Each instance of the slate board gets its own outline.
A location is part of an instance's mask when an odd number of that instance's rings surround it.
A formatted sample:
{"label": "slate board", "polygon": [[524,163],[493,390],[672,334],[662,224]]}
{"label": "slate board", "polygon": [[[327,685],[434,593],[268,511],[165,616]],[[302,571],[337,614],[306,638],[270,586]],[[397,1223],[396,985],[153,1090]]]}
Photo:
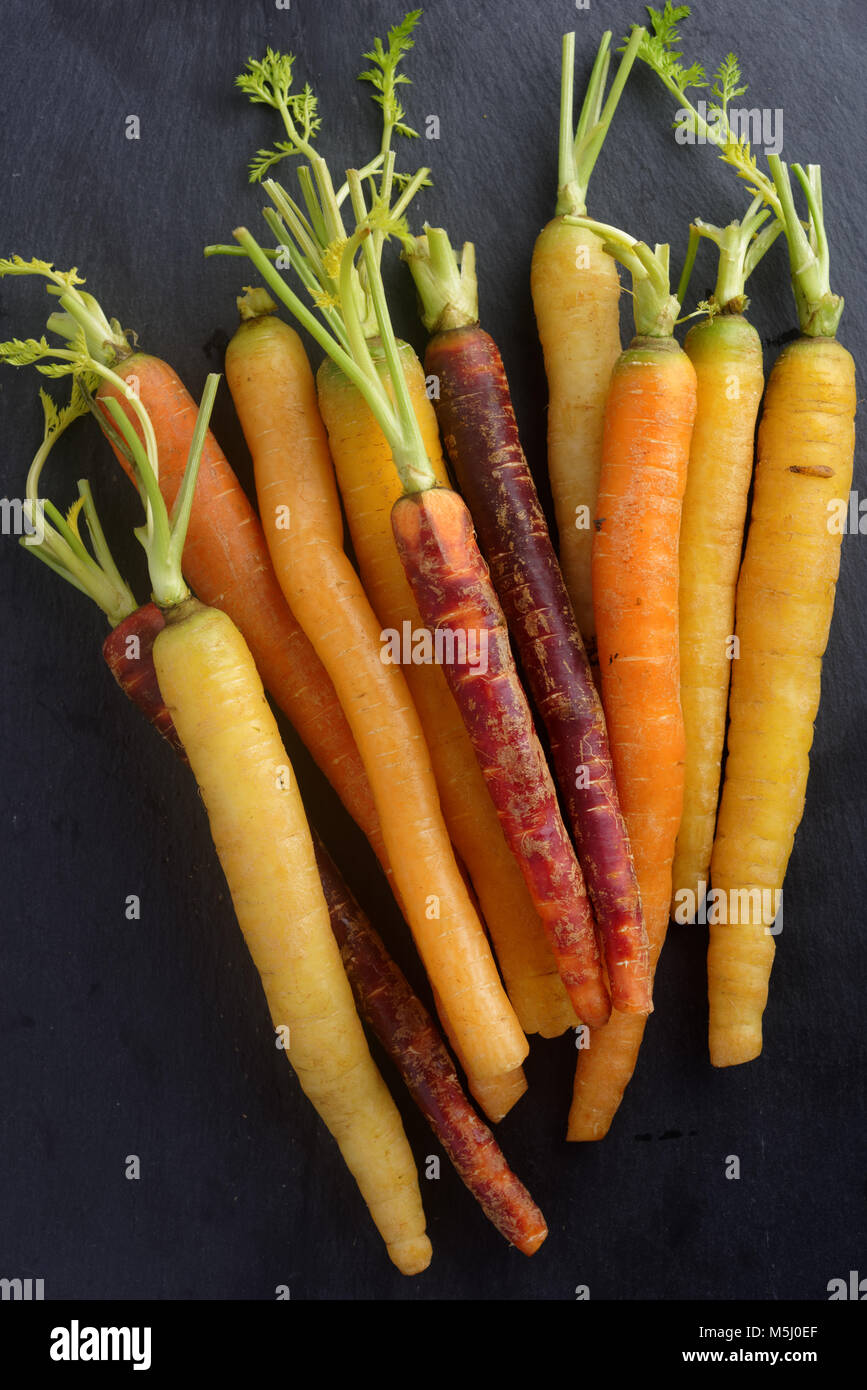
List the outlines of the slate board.
{"label": "slate board", "polygon": [[[672,928],[659,968],[656,1005],[637,1072],[606,1142],[579,1148],[563,1141],[575,1056],[573,1037],[532,1044],[528,1094],[498,1129],[505,1152],[548,1216],[550,1238],[532,1261],[505,1246],[444,1161],[439,1180],[421,1179],[435,1256],[427,1273],[408,1281],[393,1270],[330,1139],[276,1048],[262,994],[232,914],[195,786],[115,688],[101,661],[102,615],[2,536],[4,930],[0,936],[0,1276],[44,1278],[46,1299],[272,1300],[280,1284],[301,1300],[572,1300],[579,1284],[596,1300],[826,1299],[827,1281],[865,1264],[864,1041],[867,737],[864,595],[866,538],[846,537],[805,812],[791,860],[761,1060],[715,1073],[706,1057],[705,928]],[[6,0],[0,75],[0,249],[78,266],[101,301],[199,392],[235,327],[234,295],[251,277],[238,262],[203,261],[201,247],[259,219],[259,195],[245,183],[247,157],[278,134],[271,115],[233,92],[233,76],[268,44],[291,52],[321,98],[323,152],[337,163],[358,163],[378,142],[377,113],[356,77],[361,53],[403,13],[383,0],[118,4]],[[502,347],[527,452],[545,498],[545,384],[528,285],[533,239],[554,208],[560,34],[576,28],[580,84],[604,27],[621,36],[642,11],[633,3],[429,0],[408,69],[407,112],[415,125],[437,114],[441,134],[420,150],[436,177],[417,212],[477,244],[483,321]],[[849,298],[840,338],[864,362],[863,14],[856,0],[697,3],[685,47],[715,63],[732,47],[743,57],[754,103],[784,110],[784,157],[822,162],[834,286]],[[635,72],[591,183],[596,214],[683,253],[688,218],[728,221],[744,206],[735,180],[707,149],[680,150],[670,132],[671,105],[648,72]],[[414,953],[366,846],[283,720],[281,724],[313,818],[405,970],[428,998]],[[53,496],[68,503],[80,473],[91,477],[122,567],[145,595],[135,499],[94,428],[84,421],[63,445],[49,475]],[[1,491],[18,496],[41,429],[33,373],[0,371]],[[794,316],[782,248],[759,268],[750,290],[769,365]],[[40,332],[47,300],[35,282],[0,281],[1,337]],[[423,347],[409,277],[394,260],[387,274],[398,330]],[[382,1062],[421,1167],[438,1148],[386,1060]],[[224,386],[214,415],[217,435],[249,488],[249,460]],[[126,895],[141,895],[141,921],[125,920]],[[694,289],[711,289],[711,258],[701,261]],[[725,1179],[727,1156],[739,1156],[741,1179]],[[128,1155],[140,1156],[140,1180],[125,1177]],[[140,117],[140,139],[126,139],[127,116]],[[866,488],[861,451],[854,487]]]}

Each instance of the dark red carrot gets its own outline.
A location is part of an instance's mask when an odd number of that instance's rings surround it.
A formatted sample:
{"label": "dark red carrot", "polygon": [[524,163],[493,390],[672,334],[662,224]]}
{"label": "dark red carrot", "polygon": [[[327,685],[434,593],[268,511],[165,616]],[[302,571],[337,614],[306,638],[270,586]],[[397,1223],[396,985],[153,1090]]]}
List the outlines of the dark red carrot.
{"label": "dark red carrot", "polygon": [[397,546],[423,620],[431,631],[463,635],[442,666],[463,716],[508,841],[520,861],[551,942],[561,975],[579,1018],[592,1027],[604,1024],[610,1013],[591,910],[581,872],[559,812],[556,793],[511,654],[505,619],[474,536],[471,515],[458,494],[441,487],[399,497],[392,510],[392,524]]}
{"label": "dark red carrot", "polygon": [[548,1234],[544,1217],[524,1186],[511,1170],[490,1129],[478,1117],[465,1096],[453,1064],[430,1014],[415,994],[342,879],[318,835],[314,831],[314,848],[335,936],[341,948],[344,964],[361,1012],[401,1072],[409,1090],[462,1179],[487,1216],[504,1237],[525,1254],[533,1254]]}
{"label": "dark red carrot", "polygon": [[155,638],[165,625],[165,619],[159,607],[152,602],[138,608],[113,629],[106,638],[102,646],[103,657],[121,689],[186,762],[186,755],[169,713],[162,699],[153,662],[152,648]]}
{"label": "dark red carrot", "polygon": [[478,325],[473,246],[463,248],[461,272],[445,231],[429,227],[425,236],[412,240],[404,254],[419,287],[425,325],[433,332],[425,356],[425,373],[439,382],[434,404],[450,460],[470,512],[535,703],[547,731],[555,772],[600,932],[614,1007],[623,1012],[650,1012],[652,991],[648,946],[632,855],[617,793],[604,714],[533,479],[523,453],[503,363],[494,340]]}

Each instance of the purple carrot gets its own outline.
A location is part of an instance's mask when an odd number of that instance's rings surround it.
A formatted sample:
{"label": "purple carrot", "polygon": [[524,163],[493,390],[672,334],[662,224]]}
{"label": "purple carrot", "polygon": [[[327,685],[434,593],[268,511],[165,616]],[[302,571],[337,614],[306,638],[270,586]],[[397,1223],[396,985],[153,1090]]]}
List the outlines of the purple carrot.
{"label": "purple carrot", "polygon": [[392,510],[392,525],[397,546],[424,623],[433,633],[451,637],[451,649],[442,667],[459,707],[510,847],[516,855],[548,935],[560,973],[578,1017],[591,1027],[601,1026],[609,1019],[610,1003],[603,976],[592,914],[580,868],[561,817],[556,792],[512,656],[505,619],[474,536],[471,514],[457,492],[436,487],[399,497]]}
{"label": "purple carrot", "polygon": [[490,1129],[479,1119],[463,1092],[453,1064],[434,1023],[341,878],[318,835],[314,832],[314,849],[333,928],[359,1009],[400,1071],[409,1090],[462,1179],[495,1227],[514,1245],[528,1255],[537,1250],[548,1232],[544,1218],[525,1187],[510,1169]]}
{"label": "purple carrot", "polygon": [[425,357],[425,372],[439,382],[434,402],[449,458],[469,509],[537,709],[547,731],[556,776],[600,932],[614,1007],[623,1012],[648,1012],[652,1006],[648,945],[633,860],[619,803],[603,711],[536,489],[522,450],[503,363],[494,340],[477,324],[477,299],[472,246],[464,246],[460,270],[445,232],[430,228],[406,254],[422,298],[425,325],[433,332]]}

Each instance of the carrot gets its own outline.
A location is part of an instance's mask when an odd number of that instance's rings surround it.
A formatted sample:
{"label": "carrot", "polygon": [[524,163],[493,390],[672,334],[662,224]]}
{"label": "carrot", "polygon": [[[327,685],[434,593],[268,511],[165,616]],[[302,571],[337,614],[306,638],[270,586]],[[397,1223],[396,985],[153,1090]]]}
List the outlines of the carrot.
{"label": "carrot", "polygon": [[755,484],[746,549],[737,587],[735,634],[740,650],[732,675],[726,771],[710,870],[714,888],[726,910],[710,914],[708,965],[710,1057],[715,1066],[737,1065],[759,1055],[762,1045],[762,1019],[781,915],[783,885],[796,830],[803,814],[814,722],[818,711],[822,657],[827,643],[833,609],[843,527],[833,520],[847,509],[853,469],[856,398],[854,361],[835,337],[844,301],[831,293],[819,166],[793,166],[807,200],[809,236],[798,219],[786,169],[775,156],[769,156],[781,219],[789,245],[793,281],[802,336],[782,350],[771,371],[760,423]]}
{"label": "carrot", "polygon": [[[126,444],[146,504],[146,524],[136,532],[146,551],[154,598],[166,622],[150,648],[160,693],[205,801],[213,838],[246,942],[260,974],[273,1021],[283,1036],[286,1052],[303,1088],[337,1141],[397,1267],[407,1275],[424,1269],[431,1260],[416,1171],[397,1110],[370,1056],[332,931],[300,795],[249,649],[228,616],[193,599],[181,575],[181,558],[201,453],[219,377],[208,380],[178,498],[170,520],[158,486],[158,459],[152,425],[139,401],[135,405],[145,447],[117,401],[107,407]],[[66,577],[97,595],[95,574],[111,583],[114,569],[88,496],[79,488],[98,564],[88,555],[78,535],[76,514],[49,537],[43,559],[63,573],[65,553],[73,553]],[[53,348],[44,340],[2,345],[0,354],[18,365],[34,362],[54,375],[87,371],[122,386],[109,367],[85,355],[80,342],[74,351]],[[47,437],[52,423],[46,407]]]}
{"label": "carrot", "polygon": [[[542,925],[517,862],[509,849],[460,713],[442,670],[435,662],[407,662],[402,666],[427,739],[443,812],[452,841],[468,871],[486,923],[510,999],[525,1032],[555,1037],[577,1022],[564,989]],[[317,374],[318,397],[365,591],[385,631],[406,648],[424,626],[395,545],[391,527],[391,509],[401,490],[388,442],[358,388],[326,357]],[[425,392],[425,372],[409,344],[397,344],[406,383],[429,459],[442,486],[449,485],[435,415]],[[381,345],[370,343],[371,357],[387,386],[386,365]]]}
{"label": "carrot", "polygon": [[591,578],[591,556],[602,443],[604,407],[610,376],[621,350],[619,307],[620,285],[616,264],[597,235],[569,219],[585,215],[589,180],[644,32],[634,26],[606,102],[602,106],[610,59],[610,30],[602,37],[590,77],[577,128],[573,133],[574,32],[563,36],[559,144],[558,191],[555,215],[536,240],[531,263],[531,290],[548,383],[548,466],[558,531],[562,573],[591,664],[596,666],[596,640]]}
{"label": "carrot", "polygon": [[475,542],[469,512],[457,494],[447,489],[427,487],[398,498],[391,515],[397,546],[425,624],[434,632],[479,634],[479,647],[484,636],[484,663],[472,656],[450,662],[446,670],[513,853],[520,856],[521,867],[549,936],[560,974],[578,1017],[594,1028],[605,1023],[611,1009],[602,976],[592,917],[581,873],[558,810],[556,795],[511,655],[506,624]]}
{"label": "carrot", "polygon": [[[607,402],[593,557],[593,584],[603,698],[619,794],[632,846],[649,942],[651,969],[655,968],[668,925],[672,863],[683,803],[684,734],[679,694],[678,613],[678,537],[696,400],[695,369],[672,335],[680,298],[669,293],[668,246],[650,248],[613,229],[594,222],[591,227],[632,272],[636,336],[615,367]],[[568,1139],[599,1139],[607,1130],[636,1061],[644,1029],[614,1013],[610,1026],[579,1053]]]}
{"label": "carrot", "polygon": [[618,800],[603,711],[530,471],[522,450],[503,363],[494,341],[479,327],[474,248],[464,245],[460,268],[445,231],[428,226],[425,237],[406,239],[404,253],[416,281],[429,338],[424,370],[438,381],[436,409],[457,481],[470,511],[535,704],[544,722],[557,781],[602,940],[613,1006],[623,1011],[648,1012],[652,1008],[647,943],[632,857]]}
{"label": "carrot", "polygon": [[780,231],[776,220],[760,234],[759,229],[769,214],[755,197],[744,219],[722,228],[695,221],[690,237],[709,236],[719,245],[720,261],[716,287],[709,303],[710,317],[689,329],[684,347],[697,372],[697,405],[681,524],[679,609],[682,701],[686,745],[684,807],[673,867],[672,915],[678,922],[693,921],[707,889],[719,794],[730,675],[737,651],[734,641],[735,588],[741,555],[748,494],[753,468],[755,427],[764,384],[760,336],[744,315],[746,278]]}
{"label": "carrot", "polygon": [[[590,910],[579,867],[560,816],[553,785],[508,645],[504,619],[474,539],[469,513],[456,494],[436,486],[436,476],[424,449],[396,347],[357,171],[347,175],[357,221],[356,231],[335,254],[342,341],[326,329],[293,292],[245,227],[233,233],[269,286],[361,390],[388,439],[405,494],[392,509],[392,528],[423,619],[434,634],[453,617],[469,619],[469,627],[449,634],[453,648],[443,668],[463,716],[506,834],[547,930],[554,955],[576,1012],[589,1026],[600,1026],[611,1012]],[[362,250],[367,282],[372,297],[389,370],[394,405],[384,389],[370,355],[351,290],[354,258]],[[464,551],[451,550],[450,571],[433,558],[436,544],[419,546],[423,508],[425,526],[445,520],[441,559],[456,542]],[[486,642],[497,678],[479,682],[480,670],[466,665],[471,641]],[[461,591],[453,614],[438,610],[445,596],[445,583]],[[421,574],[419,566],[422,548],[437,568]],[[487,719],[479,718],[479,698],[485,702]]]}
{"label": "carrot", "polygon": [[256,315],[253,309],[231,340],[226,357],[227,378],[253,461],[260,508],[275,569],[288,600],[334,682],[369,777],[401,903],[433,986],[437,989],[470,1067],[482,1078],[518,1067],[527,1051],[527,1041],[502,988],[489,947],[456,862],[442,816],[422,730],[400,669],[381,661],[380,625],[342,548],[342,521],[325,431],[317,411],[314,380],[301,341],[293,329],[272,314]]}

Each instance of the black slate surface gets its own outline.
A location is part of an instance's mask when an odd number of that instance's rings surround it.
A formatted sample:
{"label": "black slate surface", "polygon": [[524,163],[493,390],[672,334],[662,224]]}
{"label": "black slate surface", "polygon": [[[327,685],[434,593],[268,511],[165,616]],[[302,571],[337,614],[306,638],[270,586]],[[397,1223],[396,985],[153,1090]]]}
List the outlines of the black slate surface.
{"label": "black slate surface", "polygon": [[[846,536],[805,814],[791,859],[761,1060],[718,1073],[706,1061],[705,929],[673,927],[659,967],[657,1001],[636,1075],[606,1142],[581,1148],[563,1142],[575,1054],[572,1037],[534,1043],[527,1066],[530,1091],[499,1129],[503,1148],[546,1212],[551,1235],[532,1261],[509,1248],[482,1217],[444,1159],[439,1181],[421,1179],[435,1255],[427,1273],[407,1281],[392,1268],[334,1147],[276,1048],[260,988],[236,925],[192,781],[117,691],[101,661],[102,615],[2,536],[3,928],[0,934],[0,1277],[44,1278],[46,1299],[272,1300],[281,1284],[298,1300],[572,1300],[582,1284],[594,1300],[826,1299],[828,1280],[867,1267],[864,1054],[867,735],[864,595],[867,536]],[[203,261],[200,247],[258,219],[259,196],[245,184],[247,156],[278,134],[271,114],[233,94],[233,76],[268,44],[292,51],[322,100],[324,154],[356,164],[378,143],[377,116],[364,87],[354,83],[362,51],[404,12],[383,0],[116,4],[5,0],[0,61],[0,250],[78,265],[104,306],[176,367],[197,396],[235,326],[234,294],[250,277],[239,262]],[[545,384],[527,280],[534,236],[554,210],[560,34],[576,27],[579,83],[604,27],[620,36],[643,12],[634,2],[428,0],[404,91],[410,121],[440,116],[440,138],[421,149],[436,178],[417,211],[477,245],[483,319],[503,349],[527,452],[544,491]],[[714,64],[732,47],[743,57],[754,103],[784,110],[784,157],[822,162],[834,287],[848,298],[840,339],[864,362],[863,9],[855,0],[698,1],[685,46]],[[628,87],[591,186],[593,210],[682,256],[689,216],[727,222],[743,205],[735,180],[707,149],[680,150],[669,131],[670,105],[650,74],[639,70]],[[366,846],[285,723],[283,727],[312,815],[403,966],[423,991],[421,972]],[[134,496],[95,430],[83,421],[59,450],[48,477],[53,497],[70,502],[78,475],[90,475],[122,567],[146,594]],[[18,496],[41,429],[33,373],[0,372],[0,492]],[[794,319],[783,250],[769,255],[752,281],[753,316],[767,343],[767,366]],[[36,282],[0,281],[1,337],[39,332],[48,300]],[[247,486],[251,468],[223,385],[214,429]],[[399,330],[422,347],[410,283],[394,261],[387,270]],[[383,1061],[420,1165],[439,1148]],[[712,287],[711,258],[701,260],[694,289]],[[124,902],[140,894],[141,920],[126,921]],[[128,115],[140,117],[140,139],[124,138]],[[740,1180],[725,1178],[727,1156],[739,1156]],[[141,1178],[126,1178],[128,1155],[140,1157]],[[867,490],[861,451],[854,486]]]}

